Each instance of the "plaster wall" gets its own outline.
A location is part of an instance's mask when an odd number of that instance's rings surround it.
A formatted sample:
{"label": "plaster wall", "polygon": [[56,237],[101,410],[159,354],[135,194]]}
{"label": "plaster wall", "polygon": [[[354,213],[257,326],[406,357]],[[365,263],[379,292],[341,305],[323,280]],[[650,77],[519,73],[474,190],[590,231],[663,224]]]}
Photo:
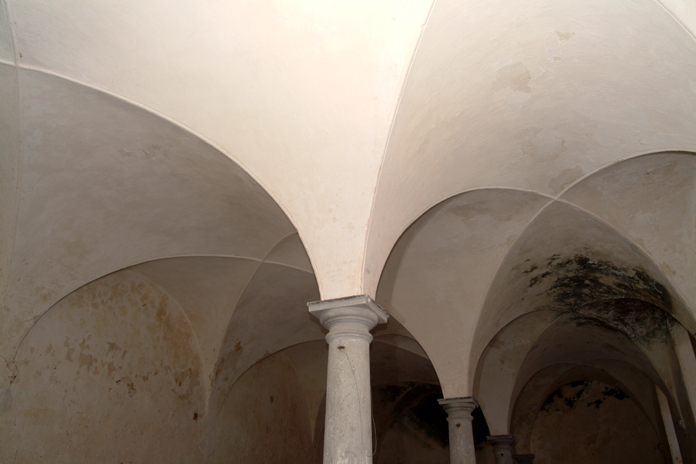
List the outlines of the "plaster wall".
{"label": "plaster wall", "polygon": [[537,416],[550,396],[559,389],[570,384],[577,385],[591,381],[607,384],[619,390],[632,399],[650,422],[651,427],[660,441],[665,460],[670,461],[669,447],[653,382],[639,370],[625,363],[609,360],[605,360],[584,364],[554,364],[538,372],[525,386],[516,398],[511,421],[511,432],[516,438],[515,449],[518,454],[531,454],[531,435]]}
{"label": "plaster wall", "polygon": [[33,463],[120,462],[163,462],[180,463],[196,461],[200,421],[206,410],[204,389],[201,384],[201,366],[198,346],[190,325],[176,302],[154,284],[135,273],[126,271],[105,277],[82,288],[59,302],[40,319],[24,339],[13,364],[14,377],[0,409],[0,462]]}
{"label": "plaster wall", "polygon": [[631,398],[627,397],[624,392],[600,382],[590,381],[567,385],[554,392],[544,404],[535,421],[532,433],[531,452],[536,455],[534,463],[547,464],[562,462],[569,464],[584,464],[589,462],[601,464],[618,463],[645,464],[668,463],[660,447],[660,441],[648,419]]}
{"label": "plaster wall", "polygon": [[207,463],[238,463],[261,464],[270,462],[292,464],[300,462],[321,463],[321,449],[315,449],[307,399],[304,393],[302,384],[290,360],[281,352],[259,362],[244,373],[229,391],[218,411],[211,412],[210,420],[205,424],[207,429],[204,446]]}
{"label": "plaster wall", "polygon": [[[202,380],[213,402],[220,402],[236,379],[255,363],[271,354],[298,343],[323,338],[323,333],[318,322],[307,313],[306,302],[320,299],[315,279],[307,265],[306,255],[297,237],[295,233],[280,242],[267,256],[277,262],[228,257],[185,257],[151,261],[130,268],[158,284],[177,300],[189,319],[201,346],[204,369]],[[293,265],[303,265],[304,270]]]}

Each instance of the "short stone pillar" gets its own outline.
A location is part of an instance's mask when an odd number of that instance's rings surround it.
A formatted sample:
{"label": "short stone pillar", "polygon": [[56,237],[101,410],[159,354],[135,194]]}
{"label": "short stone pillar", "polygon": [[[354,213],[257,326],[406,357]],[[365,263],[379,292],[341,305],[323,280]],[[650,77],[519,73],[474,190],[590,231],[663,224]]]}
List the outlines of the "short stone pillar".
{"label": "short stone pillar", "polygon": [[380,323],[386,323],[388,316],[368,295],[352,297],[308,303],[310,313],[318,317],[321,323],[330,332],[325,336],[329,346],[327,378],[325,430],[323,464],[369,464],[373,461],[370,369],[369,346],[372,340],[370,330]]}
{"label": "short stone pillar", "polygon": [[448,415],[449,432],[450,464],[475,464],[476,460],[472,423],[473,418],[471,414],[478,405],[472,397],[465,397],[463,398],[446,398],[438,400]]}
{"label": "short stone pillar", "polygon": [[534,454],[517,454],[513,456],[516,463],[519,464],[533,464],[533,463],[535,456]]}
{"label": "short stone pillar", "polygon": [[494,447],[495,460],[495,464],[515,464],[513,460],[512,445],[514,438],[512,435],[498,435],[496,436],[488,436],[487,439]]}

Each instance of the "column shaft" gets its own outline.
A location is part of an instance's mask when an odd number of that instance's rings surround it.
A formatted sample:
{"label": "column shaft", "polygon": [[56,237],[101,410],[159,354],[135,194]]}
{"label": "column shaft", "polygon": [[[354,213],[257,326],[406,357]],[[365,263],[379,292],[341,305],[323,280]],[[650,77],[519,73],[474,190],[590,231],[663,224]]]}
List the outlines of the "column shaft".
{"label": "column shaft", "polygon": [[354,297],[310,303],[308,311],[318,317],[323,326],[329,330],[326,339],[329,346],[323,464],[371,464],[373,460],[371,394],[369,347],[372,337],[369,332],[377,323],[386,323],[388,316],[370,297],[364,295]]}
{"label": "column shaft", "polygon": [[476,402],[470,397],[464,398],[455,398],[438,400],[448,414],[449,434],[450,460],[450,464],[476,464],[475,447],[473,437],[472,418],[471,414],[476,407]]}
{"label": "column shaft", "polygon": [[324,464],[353,463],[371,463],[373,454],[372,445],[371,392],[370,387],[369,340],[352,337],[348,334],[328,334],[329,351],[327,381],[324,456]]}

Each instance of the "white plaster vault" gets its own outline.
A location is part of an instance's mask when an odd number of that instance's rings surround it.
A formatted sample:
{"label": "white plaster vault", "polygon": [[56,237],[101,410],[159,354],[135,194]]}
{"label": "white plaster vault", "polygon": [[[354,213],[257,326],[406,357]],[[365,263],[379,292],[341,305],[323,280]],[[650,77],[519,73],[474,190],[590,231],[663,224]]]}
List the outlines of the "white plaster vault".
{"label": "white plaster vault", "polygon": [[[368,295],[390,314],[389,323],[376,326],[371,351],[377,462],[388,462],[393,449],[426,459],[408,433],[409,402],[428,397],[476,398],[491,435],[515,435],[515,452],[551,459],[543,435],[566,420],[551,405],[555,395],[577,393],[581,381],[591,398],[616,388],[634,403],[608,398],[606,407],[651,429],[642,441],[659,446],[646,454],[672,463],[675,446],[684,462],[696,464],[696,215],[696,2],[689,0],[359,0],[348,2],[301,0],[175,2],[160,0],[0,0],[0,463],[193,462],[321,462],[326,384],[326,330],[307,310],[307,302]],[[430,462],[447,462],[447,452],[431,451]],[[485,463],[491,448],[477,446],[478,459]],[[588,411],[568,416],[591,422]]]}

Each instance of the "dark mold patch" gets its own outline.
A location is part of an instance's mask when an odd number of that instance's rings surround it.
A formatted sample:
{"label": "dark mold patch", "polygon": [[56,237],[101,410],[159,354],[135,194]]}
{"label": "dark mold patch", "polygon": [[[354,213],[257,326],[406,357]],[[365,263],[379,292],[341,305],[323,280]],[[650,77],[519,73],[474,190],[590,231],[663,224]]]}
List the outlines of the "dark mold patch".
{"label": "dark mold patch", "polygon": [[574,319],[579,326],[590,322],[607,330],[621,332],[633,340],[646,342],[652,339],[659,339],[666,340],[669,336],[669,325],[672,319],[669,314],[657,307],[645,301],[628,298],[606,300],[588,304],[578,309],[577,314]]}
{"label": "dark mold patch", "polygon": [[[573,408],[578,401],[580,401],[589,383],[588,381],[575,381],[568,385],[557,389],[546,399],[542,406],[541,410],[544,411],[559,410],[556,405],[560,400],[568,409]],[[564,391],[567,393],[568,387],[574,389],[575,388],[580,387],[574,394],[565,396]]]}
{"label": "dark mold patch", "polygon": [[613,387],[605,387],[603,393],[603,397],[599,398],[594,401],[588,403],[587,407],[594,407],[599,410],[601,406],[608,398],[615,398],[619,400],[623,400],[629,397],[625,393],[618,389]]}
{"label": "dark mold patch", "polygon": [[[581,404],[582,399],[587,389],[593,381],[582,380],[584,381],[576,381],[561,387],[552,392],[542,405],[540,411],[546,412],[561,411],[564,409],[571,409],[577,405]],[[628,395],[616,387],[605,386],[599,398],[591,394],[590,399],[594,396],[595,400],[587,401],[586,407],[593,407],[600,409],[601,406],[607,399],[612,398],[619,400],[627,399]]]}
{"label": "dark mold patch", "polygon": [[630,268],[616,265],[604,260],[594,260],[586,255],[576,254],[573,258],[561,259],[559,255],[555,254],[548,259],[545,265],[539,266],[533,265],[523,272],[527,274],[534,274],[529,280],[529,288],[535,287],[543,282],[552,281],[550,287],[544,292],[553,298],[558,305],[569,307],[579,307],[591,301],[622,298],[632,298],[646,301],[668,311],[672,310],[672,303],[670,294],[664,286],[653,278],[643,269],[639,267]]}
{"label": "dark mold patch", "polygon": [[577,315],[574,319],[577,325],[594,325],[612,331],[620,331],[632,339],[646,341],[651,338],[667,336],[670,317],[666,312],[672,312],[672,299],[667,289],[640,267],[619,266],[603,260],[593,259],[586,255],[578,254],[571,258],[562,259],[560,255],[554,254],[542,265],[532,265],[522,273],[530,275],[527,287],[543,289],[539,295],[549,296],[553,303],[539,309],[549,309]]}

